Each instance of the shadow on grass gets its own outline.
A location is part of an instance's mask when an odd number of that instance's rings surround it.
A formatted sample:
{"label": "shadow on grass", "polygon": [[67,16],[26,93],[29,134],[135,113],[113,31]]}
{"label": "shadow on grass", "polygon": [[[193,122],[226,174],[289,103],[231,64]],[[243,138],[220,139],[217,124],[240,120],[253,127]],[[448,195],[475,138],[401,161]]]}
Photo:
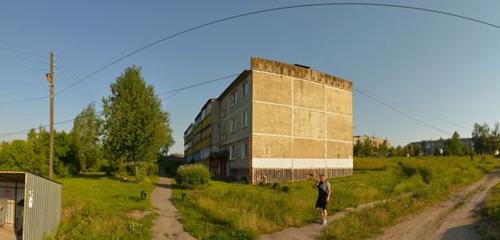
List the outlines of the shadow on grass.
{"label": "shadow on grass", "polygon": [[99,179],[103,178],[110,177],[110,175],[106,175],[106,173],[102,172],[90,172],[88,173],[81,173],[77,175],[73,176],[75,177],[89,179]]}

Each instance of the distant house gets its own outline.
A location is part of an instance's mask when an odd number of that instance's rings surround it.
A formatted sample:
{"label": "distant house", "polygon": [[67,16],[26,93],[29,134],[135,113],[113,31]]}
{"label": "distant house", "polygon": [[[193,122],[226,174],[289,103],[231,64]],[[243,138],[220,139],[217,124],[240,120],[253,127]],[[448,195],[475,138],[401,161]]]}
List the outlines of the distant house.
{"label": "distant house", "polygon": [[221,94],[218,98],[210,99],[205,103],[197,115],[194,122],[188,126],[184,133],[185,157],[187,161],[201,163],[208,166],[213,176],[223,178],[230,177],[240,179],[246,179],[250,182],[269,181],[291,181],[305,179],[309,175],[323,173],[333,176],[351,175],[353,167],[352,118],[352,82],[332,75],[316,71],[306,66],[289,64],[258,58],[251,58],[251,68],[242,72]]}
{"label": "distant house", "polygon": [[358,140],[363,143],[365,141],[368,139],[371,140],[372,144],[376,147],[377,147],[384,144],[386,144],[388,148],[389,147],[391,146],[390,142],[386,137],[385,139],[376,137],[375,136],[361,135],[355,135],[357,136],[353,136],[353,144],[357,144],[356,143]]}
{"label": "distant house", "polygon": [[[417,142],[413,142],[408,145],[411,145],[420,148],[422,151],[423,155],[427,156],[431,156],[435,153],[442,150],[446,147],[447,141],[450,139],[440,139],[436,140],[425,140]],[[474,149],[474,145],[472,139],[473,138],[461,138],[460,141],[465,147],[470,149],[470,148]]]}

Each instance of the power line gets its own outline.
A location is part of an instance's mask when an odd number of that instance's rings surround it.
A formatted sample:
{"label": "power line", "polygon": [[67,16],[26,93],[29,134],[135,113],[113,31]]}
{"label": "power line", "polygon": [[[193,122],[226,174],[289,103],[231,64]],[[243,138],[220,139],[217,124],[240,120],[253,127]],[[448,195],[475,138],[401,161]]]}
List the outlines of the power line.
{"label": "power line", "polygon": [[[252,15],[262,14],[269,12],[274,12],[283,10],[304,8],[326,6],[360,6],[383,7],[406,9],[439,14],[454,17],[481,24],[498,29],[500,29],[500,26],[492,23],[477,19],[449,12],[425,8],[401,5],[377,3],[349,2],[338,2],[334,3],[324,3],[306,4],[286,6],[266,9],[248,12],[235,15],[219,19],[191,27],[176,33],[172,34],[134,50],[116,59],[85,76],[79,80],[57,92],[56,95],[64,92],[72,88],[96,74],[121,61],[144,50],[181,35],[200,29],[223,22]],[[362,94],[368,96],[372,99],[408,117],[431,127],[442,132],[449,134],[449,133],[441,129],[435,127],[423,121],[413,117],[385,103],[362,92],[358,91]],[[32,101],[42,99],[45,97],[40,97],[38,98],[24,99],[2,103],[0,105]],[[3,47],[0,48],[25,54],[31,54],[24,51],[15,50]],[[174,92],[173,96],[178,92]]]}
{"label": "power line", "polygon": [[19,50],[14,48],[8,47],[0,46],[0,50],[1,49],[8,51],[17,53],[31,56],[43,59],[45,59],[45,58],[42,54],[34,53],[29,51],[23,50]]}
{"label": "power line", "polygon": [[[174,95],[179,92],[184,91],[191,88],[197,87],[211,83],[233,77],[237,76],[239,74],[234,74],[230,75],[218,78],[200,82],[195,84],[193,84],[183,87],[162,92],[158,94],[157,95],[157,96],[164,95],[170,93],[175,93],[172,95]],[[0,138],[5,137],[16,135],[17,135],[31,131],[31,129],[35,129],[33,128],[28,128],[30,129],[26,129],[13,132],[0,133]],[[70,119],[68,119],[63,121],[54,123],[54,125],[58,125],[67,123],[76,119],[74,118]],[[44,128],[50,126],[46,124],[39,127],[40,128]],[[96,113],[98,114],[102,114],[103,112],[101,111]],[[168,96],[167,98],[163,98],[166,99],[171,97],[173,96]]]}
{"label": "power line", "polygon": [[73,84],[57,92],[56,95],[62,93],[84,81],[96,74],[121,61],[144,50],[159,44],[163,42],[187,33],[213,25],[231,20],[248,16],[266,13],[292,9],[327,6],[359,6],[380,7],[384,7],[404,9],[434,13],[454,17],[473,22],[500,29],[500,26],[498,25],[481,20],[449,12],[425,8],[392,4],[374,3],[352,2],[337,2],[335,3],[324,3],[304,4],[278,7],[254,11],[239,14],[215,20],[194,26],[167,36],[136,49],[118,58],[90,73]]}
{"label": "power line", "polygon": [[27,62],[35,63],[40,64],[45,64],[49,62],[45,61],[31,59],[20,57],[8,55],[0,54],[0,57],[11,59]]}
{"label": "power line", "polygon": [[[60,67],[61,70],[66,72],[70,77],[73,82],[79,81],[77,80],[81,78],[73,71],[72,71],[68,64],[66,62],[61,56],[62,55],[58,55],[58,59],[61,64]],[[82,85],[82,89],[83,91],[88,93],[93,100],[97,99],[97,95],[95,93],[91,88],[86,87],[86,85]]]}
{"label": "power line", "polygon": [[32,70],[42,71],[45,69],[36,67],[24,65],[23,64],[11,63],[0,62],[0,65],[8,66],[9,67],[22,68]]}
{"label": "power line", "polygon": [[[0,40],[0,45],[2,45],[7,46],[11,48],[18,49],[22,48],[23,50],[21,51],[26,51],[27,47],[29,49],[31,49],[29,53],[35,55],[45,58],[43,53],[44,51],[38,48],[33,47],[22,44],[11,42],[6,41],[4,40]],[[36,53],[34,52],[32,51],[36,51]]]}
{"label": "power line", "polygon": [[471,128],[464,125],[447,119],[431,113],[425,112],[415,107],[410,106],[408,105],[386,97],[375,94],[363,89],[357,88],[358,89],[377,97],[380,99],[384,99],[385,100],[406,108],[410,110],[416,111],[427,116],[456,126],[467,130],[472,130]]}
{"label": "power line", "polygon": [[31,102],[41,100],[46,98],[46,96],[43,96],[39,97],[28,98],[17,100],[4,102],[0,103],[0,107],[1,106],[7,105],[20,103]]}
{"label": "power line", "polygon": [[[25,133],[37,128],[29,128],[30,129],[26,129],[12,132],[0,133],[0,138],[8,137],[9,136],[13,136]],[[75,118],[71,118],[73,119],[69,119],[54,123],[54,125],[60,125],[68,123],[74,121]],[[47,124],[45,125],[40,125],[38,128],[45,128],[50,126]]]}
{"label": "power line", "polygon": [[182,91],[204,85],[219,81],[234,77],[238,76],[240,74],[232,74],[230,75],[229,75],[214,79],[201,82],[183,87],[182,88],[174,89],[162,92],[159,93],[158,96],[164,95],[169,93],[173,93],[174,95],[179,92]]}
{"label": "power line", "polygon": [[[253,15],[292,9],[328,6],[356,6],[379,7],[383,7],[403,9],[439,14],[457,18],[481,24],[498,29],[500,29],[500,26],[492,23],[458,14],[449,12],[426,8],[392,4],[375,3],[355,2],[332,2],[328,3],[324,3],[304,4],[287,6],[271,8],[243,13],[215,20],[194,26],[167,36],[132,51],[116,59],[92,72],[70,85],[55,93],[57,95],[66,91],[72,88],[96,74],[121,61],[144,50],[163,42],[184,34],[213,25],[235,19]],[[14,51],[27,53],[27,52],[15,50]],[[8,48],[3,48],[8,50]]]}
{"label": "power line", "polygon": [[448,135],[452,135],[452,133],[435,126],[425,121],[415,117],[392,106],[392,105],[386,103],[377,98],[366,93],[361,90],[357,89],[353,90],[357,92],[380,104],[381,104],[392,110],[401,114],[410,119],[420,123],[440,132]]}

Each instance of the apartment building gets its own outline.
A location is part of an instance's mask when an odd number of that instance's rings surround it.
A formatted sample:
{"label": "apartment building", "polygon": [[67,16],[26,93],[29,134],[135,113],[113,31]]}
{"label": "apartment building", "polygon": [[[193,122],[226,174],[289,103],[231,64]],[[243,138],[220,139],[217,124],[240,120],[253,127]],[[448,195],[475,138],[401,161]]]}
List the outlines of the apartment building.
{"label": "apartment building", "polygon": [[[442,152],[445,148],[449,140],[450,139],[441,139],[443,138],[436,140],[425,140],[417,142],[412,142],[408,144],[414,146],[412,147],[417,147],[421,150],[423,155],[428,156],[432,156],[436,154],[438,152]],[[460,138],[460,142],[468,149],[474,149],[474,145],[472,139],[473,138]]]}
{"label": "apartment building", "polygon": [[251,58],[251,68],[242,72],[222,93],[218,98],[209,100],[202,108],[195,120],[184,133],[186,159],[191,162],[200,162],[208,166],[215,177],[233,177],[253,182],[266,181],[270,182],[300,180],[323,173],[332,176],[340,176],[351,175],[353,166],[352,153],[352,82],[335,76],[313,70],[306,66],[289,64],[258,58]]}

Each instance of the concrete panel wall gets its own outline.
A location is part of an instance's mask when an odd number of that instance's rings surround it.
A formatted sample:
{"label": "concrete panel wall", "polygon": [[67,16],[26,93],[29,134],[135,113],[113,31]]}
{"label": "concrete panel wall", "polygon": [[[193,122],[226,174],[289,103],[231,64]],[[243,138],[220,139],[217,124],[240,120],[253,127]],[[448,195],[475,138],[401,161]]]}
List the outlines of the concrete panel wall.
{"label": "concrete panel wall", "polygon": [[280,76],[271,74],[267,74],[255,71],[252,71],[252,79],[253,99],[258,101],[262,101],[266,102],[291,105],[291,83],[290,78],[284,76]]}
{"label": "concrete panel wall", "polygon": [[345,91],[332,88],[326,88],[326,111],[336,113],[344,114],[348,115],[352,115],[352,92]]}
{"label": "concrete panel wall", "polygon": [[327,157],[330,158],[352,158],[353,154],[352,155],[353,150],[352,141],[351,143],[347,142],[338,142],[328,141],[327,144]]}
{"label": "concrete panel wall", "polygon": [[314,138],[325,139],[325,113],[307,109],[295,108],[294,111],[294,136],[301,137]]}
{"label": "concrete panel wall", "polygon": [[302,107],[307,108],[319,110],[323,111],[325,106],[325,86],[314,82],[296,79],[293,79],[293,98],[294,106]]}
{"label": "concrete panel wall", "polygon": [[324,140],[302,139],[298,138],[294,138],[293,141],[293,158],[325,158],[325,142]]}
{"label": "concrete panel wall", "polygon": [[253,135],[252,146],[252,158],[290,158],[292,150],[291,149],[291,138],[288,137],[272,136]]}
{"label": "concrete panel wall", "polygon": [[327,139],[334,140],[341,140],[350,141],[352,138],[352,118],[348,116],[339,115],[333,114],[327,114]]}
{"label": "concrete panel wall", "polygon": [[291,135],[292,125],[292,109],[289,107],[277,105],[262,103],[258,102],[254,102],[252,110],[253,110],[252,116],[253,128],[253,132],[259,133],[263,133],[283,135]]}

